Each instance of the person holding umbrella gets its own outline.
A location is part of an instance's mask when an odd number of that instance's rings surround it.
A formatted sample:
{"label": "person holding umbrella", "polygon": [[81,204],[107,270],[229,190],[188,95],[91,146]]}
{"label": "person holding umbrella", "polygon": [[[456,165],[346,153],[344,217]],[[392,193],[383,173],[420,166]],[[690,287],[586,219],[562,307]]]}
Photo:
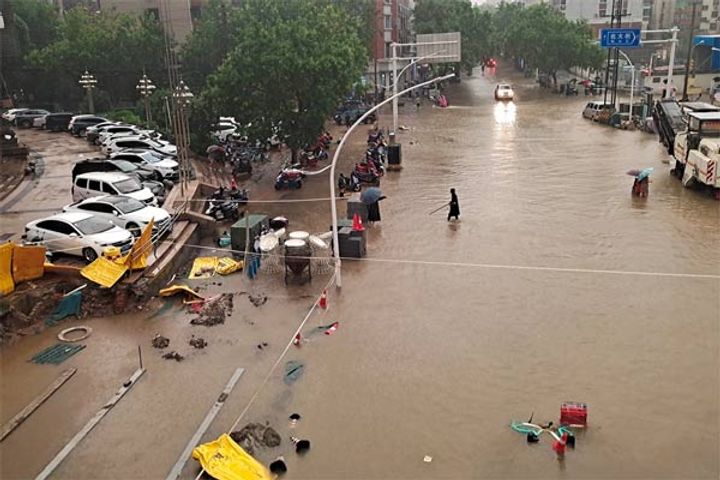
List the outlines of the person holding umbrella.
{"label": "person holding umbrella", "polygon": [[380,201],[386,198],[382,193],[380,189],[376,187],[371,187],[362,192],[360,199],[367,206],[368,212],[368,223],[380,222],[381,218],[379,207],[379,201]]}
{"label": "person holding umbrella", "polygon": [[640,170],[633,169],[627,172],[627,174],[635,177],[631,192],[633,196],[637,196],[642,198],[646,198],[649,193],[649,175],[653,172],[654,168],[650,167]]}
{"label": "person holding umbrella", "polygon": [[450,191],[451,197],[449,204],[449,210],[447,218],[449,222],[453,216],[455,220],[459,220],[460,211],[459,206],[459,201],[455,189],[451,187]]}

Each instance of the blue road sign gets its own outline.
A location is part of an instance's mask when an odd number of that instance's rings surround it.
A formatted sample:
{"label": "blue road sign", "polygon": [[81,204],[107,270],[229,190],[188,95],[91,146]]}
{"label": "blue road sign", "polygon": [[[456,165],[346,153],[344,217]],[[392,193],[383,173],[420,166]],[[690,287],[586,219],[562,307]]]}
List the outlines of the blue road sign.
{"label": "blue road sign", "polygon": [[641,39],[641,30],[634,28],[617,28],[615,29],[602,29],[600,32],[600,46],[604,48],[612,48],[619,47],[623,48],[634,47],[639,47]]}

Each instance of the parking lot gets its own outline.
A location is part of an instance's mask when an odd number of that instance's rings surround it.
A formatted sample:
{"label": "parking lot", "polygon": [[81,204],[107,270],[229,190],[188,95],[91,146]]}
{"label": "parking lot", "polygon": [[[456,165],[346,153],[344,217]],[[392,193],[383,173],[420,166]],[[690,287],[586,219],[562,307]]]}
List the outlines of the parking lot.
{"label": "parking lot", "polygon": [[88,144],[84,139],[73,137],[65,133],[55,133],[33,129],[17,129],[17,136],[20,142],[26,144],[31,150],[31,158],[37,165],[34,177],[29,176],[7,197],[0,204],[0,213],[3,217],[0,237],[3,241],[12,240],[19,240],[27,223],[40,217],[60,211],[62,207],[72,202],[71,191],[71,172],[73,164],[79,160],[98,155],[97,148]]}

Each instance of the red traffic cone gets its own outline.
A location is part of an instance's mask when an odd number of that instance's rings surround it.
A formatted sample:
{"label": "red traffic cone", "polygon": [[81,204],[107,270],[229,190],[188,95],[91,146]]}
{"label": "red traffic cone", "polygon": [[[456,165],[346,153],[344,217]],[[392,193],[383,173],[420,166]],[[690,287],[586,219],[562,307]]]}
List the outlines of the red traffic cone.
{"label": "red traffic cone", "polygon": [[354,214],[353,217],[352,230],[355,231],[364,231],[364,227],[360,218],[358,214]]}
{"label": "red traffic cone", "polygon": [[327,329],[326,329],[324,333],[327,335],[331,335],[337,330],[339,326],[339,321],[338,323],[337,321],[330,325],[331,326]]}
{"label": "red traffic cone", "polygon": [[301,344],[302,338],[300,333],[298,333],[293,340],[292,344],[299,347]]}
{"label": "red traffic cone", "polygon": [[323,291],[319,299],[319,300],[318,304],[321,309],[328,309],[327,292],[328,291],[324,290]]}

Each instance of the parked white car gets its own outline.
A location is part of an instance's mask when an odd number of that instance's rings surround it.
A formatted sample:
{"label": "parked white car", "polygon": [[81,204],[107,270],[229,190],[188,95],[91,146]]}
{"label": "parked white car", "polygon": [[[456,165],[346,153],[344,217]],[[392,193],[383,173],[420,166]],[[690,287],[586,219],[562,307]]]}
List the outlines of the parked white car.
{"label": "parked white car", "polygon": [[115,136],[122,136],[139,135],[143,134],[143,130],[138,127],[133,125],[120,124],[118,125],[111,125],[102,129],[98,133],[97,139],[95,139],[95,145],[101,145],[109,139]]}
{"label": "parked white car", "polygon": [[33,119],[33,128],[37,128],[44,129],[46,123],[47,115],[42,115],[44,116],[37,117]]}
{"label": "parked white car", "polygon": [[151,150],[133,149],[126,149],[119,152],[111,154],[110,158],[114,160],[116,159],[128,161],[141,167],[146,170],[154,172],[157,179],[175,181],[179,180],[179,163],[171,157],[163,155],[157,152]]}
{"label": "parked white car", "polygon": [[72,197],[74,201],[77,201],[92,197],[104,195],[126,195],[152,206],[157,206],[158,202],[151,190],[142,186],[138,180],[123,173],[109,172],[92,172],[78,175],[74,178],[72,189]]}
{"label": "parked white car", "polygon": [[101,146],[101,151],[108,156],[125,149],[138,149],[151,150],[169,156],[177,156],[177,147],[166,141],[154,139],[144,135],[137,136],[128,136],[110,139],[109,141]]}
{"label": "parked white car", "polygon": [[5,112],[2,114],[2,118],[12,123],[14,123],[15,118],[18,114],[28,110],[28,108],[13,108],[15,109],[10,109]]}
{"label": "parked white car", "polygon": [[111,246],[118,247],[123,254],[127,253],[131,248],[134,240],[130,232],[117,226],[105,219],[86,212],[69,212],[55,215],[28,223],[25,228],[24,238],[26,242],[44,244],[49,252],[61,253],[83,257],[89,264],[102,254],[104,249]]}
{"label": "parked white car", "polygon": [[106,219],[115,225],[131,232],[137,238],[150,221],[154,220],[153,232],[164,231],[171,221],[170,214],[164,209],[147,205],[131,197],[116,195],[93,197],[73,203],[64,207],[63,212],[81,212],[90,213],[99,218]]}
{"label": "parked white car", "polygon": [[223,121],[224,118],[228,119],[232,117],[221,117],[221,121],[215,125],[215,129],[211,133],[211,137],[214,141],[219,142],[225,142],[229,141],[232,136],[238,133],[241,129],[239,125],[233,121],[227,120]]}

